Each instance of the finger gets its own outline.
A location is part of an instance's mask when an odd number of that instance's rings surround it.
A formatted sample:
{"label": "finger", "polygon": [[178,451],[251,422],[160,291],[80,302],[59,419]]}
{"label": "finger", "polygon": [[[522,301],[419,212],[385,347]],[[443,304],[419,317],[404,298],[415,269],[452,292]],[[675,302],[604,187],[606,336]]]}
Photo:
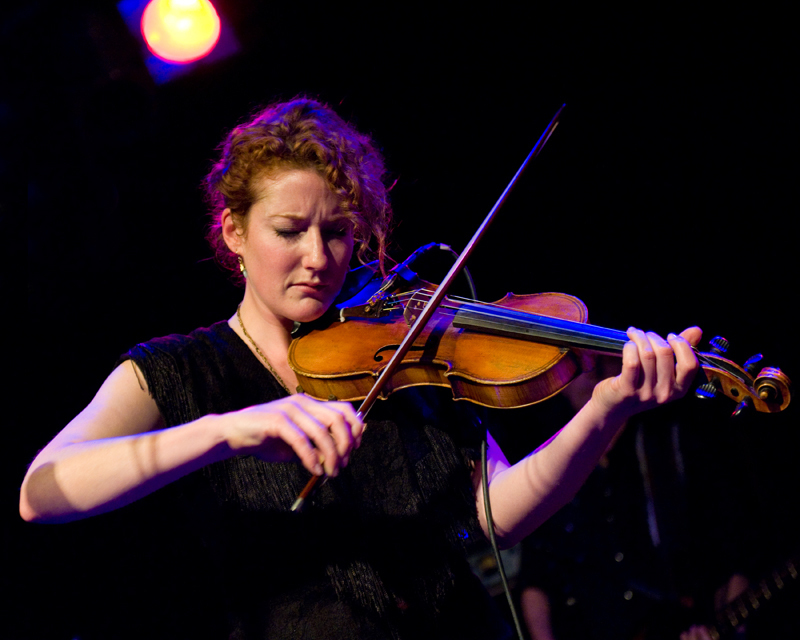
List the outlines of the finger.
{"label": "finger", "polygon": [[642,374],[638,348],[634,341],[630,340],[623,346],[622,359],[622,368],[618,377],[623,394],[627,396],[633,395],[641,383]]}
{"label": "finger", "polygon": [[[273,414],[273,418],[276,422],[272,437],[285,443],[308,471],[315,475],[321,476],[325,472],[320,460],[319,452],[314,446],[306,433],[296,425],[294,420],[286,413],[282,411]],[[283,456],[276,455],[276,446],[270,445],[268,455],[262,455],[258,450],[253,454],[269,462],[281,461]]]}
{"label": "finger", "polygon": [[330,416],[329,420],[329,430],[333,438],[338,453],[342,460],[342,466],[346,466],[349,461],[349,456],[351,451],[355,445],[355,441],[350,426],[345,420],[342,414],[335,409],[333,408],[327,410]]}
{"label": "finger", "polygon": [[321,402],[309,398],[310,405],[308,407],[321,422],[328,424],[339,448],[340,454],[349,453],[353,447],[357,448],[360,444],[365,425],[363,421],[349,402]]}
{"label": "finger", "polygon": [[656,359],[656,355],[651,344],[645,333],[638,329],[632,327],[628,329],[627,335],[633,341],[637,348],[640,372],[637,389],[642,389],[651,390],[655,386],[655,382],[657,378]]}
{"label": "finger", "polygon": [[317,461],[322,463],[324,470],[327,475],[335,477],[338,473],[341,461],[334,439],[329,430],[329,425],[319,420],[315,414],[314,405],[299,399],[301,396],[293,396],[293,401],[287,402],[284,408],[284,413],[290,421],[308,437],[316,449]]}
{"label": "finger", "polygon": [[337,402],[333,403],[328,403],[328,406],[334,405],[341,414],[348,426],[352,435],[356,442],[356,448],[360,445],[365,425],[363,420],[350,403],[344,402]]}
{"label": "finger", "polygon": [[689,344],[696,347],[700,342],[702,338],[702,330],[698,327],[694,326],[686,329],[682,332],[681,332],[680,336],[687,340]]}
{"label": "finger", "polygon": [[676,360],[675,371],[675,392],[677,396],[682,396],[688,391],[699,368],[699,363],[696,355],[692,347],[690,339],[695,337],[699,340],[699,336],[694,336],[690,333],[688,337],[683,335],[692,330],[686,330],[679,335],[671,334],[668,335],[668,340],[674,351]]}
{"label": "finger", "polygon": [[349,405],[345,405],[350,408],[353,415],[349,415],[342,403],[324,402],[315,401],[304,408],[315,417],[318,422],[325,426],[333,440],[338,456],[342,461],[343,466],[347,464],[350,453],[356,444],[356,437],[355,433],[360,434],[361,430],[360,421],[353,425],[347,418],[358,420],[354,413]]}
{"label": "finger", "polygon": [[329,453],[326,458],[330,463],[325,466],[329,469],[333,468],[332,475],[337,475],[340,469],[348,464],[352,450],[360,446],[362,434],[365,427],[364,423],[351,404],[344,402],[322,402],[306,396],[298,397],[298,400],[306,411],[315,418],[317,422],[325,427],[333,441],[337,454],[336,458],[331,458]]}
{"label": "finger", "polygon": [[666,402],[672,397],[675,384],[675,355],[672,348],[669,343],[656,333],[649,331],[646,335],[656,356],[656,374],[657,376],[653,390],[656,400],[660,403]]}

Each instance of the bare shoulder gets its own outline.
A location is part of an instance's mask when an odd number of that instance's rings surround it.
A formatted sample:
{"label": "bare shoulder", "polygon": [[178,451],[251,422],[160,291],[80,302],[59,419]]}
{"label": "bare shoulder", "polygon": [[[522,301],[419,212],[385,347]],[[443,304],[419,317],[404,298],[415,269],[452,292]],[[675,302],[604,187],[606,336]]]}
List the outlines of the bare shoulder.
{"label": "bare shoulder", "polygon": [[164,421],[153,398],[150,394],[144,377],[141,371],[133,361],[128,360],[119,365],[104,382],[88,406],[65,427],[51,442],[47,448],[57,448],[71,444],[99,439],[133,435],[143,433],[164,427]]}

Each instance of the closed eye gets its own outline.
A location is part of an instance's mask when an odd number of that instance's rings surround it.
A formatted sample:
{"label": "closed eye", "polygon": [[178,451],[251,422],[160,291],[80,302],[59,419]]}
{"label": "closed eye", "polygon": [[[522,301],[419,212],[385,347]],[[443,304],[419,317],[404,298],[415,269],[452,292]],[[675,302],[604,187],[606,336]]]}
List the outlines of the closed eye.
{"label": "closed eye", "polygon": [[348,219],[340,216],[339,219],[332,221],[329,225],[325,227],[325,231],[328,235],[336,237],[343,237],[352,234],[353,230],[353,223]]}
{"label": "closed eye", "polygon": [[339,227],[332,229],[328,230],[327,233],[332,236],[339,237],[343,237],[348,236],[351,232],[351,228],[350,224],[345,226]]}

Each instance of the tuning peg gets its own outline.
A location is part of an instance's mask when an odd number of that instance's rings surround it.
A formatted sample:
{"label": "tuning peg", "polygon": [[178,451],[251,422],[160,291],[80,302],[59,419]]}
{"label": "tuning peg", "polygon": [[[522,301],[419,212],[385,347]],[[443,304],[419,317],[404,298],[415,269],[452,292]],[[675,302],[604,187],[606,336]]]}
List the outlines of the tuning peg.
{"label": "tuning peg", "polygon": [[738,403],[731,416],[733,418],[735,418],[749,412],[753,410],[753,401],[749,397],[745,397],[742,401]]}
{"label": "tuning peg", "polygon": [[729,346],[729,342],[724,337],[720,336],[716,336],[710,340],[711,351],[721,356],[725,355],[727,353]]}
{"label": "tuning peg", "polygon": [[696,397],[703,399],[712,399],[718,397],[720,393],[720,391],[717,385],[714,381],[709,381],[698,387],[695,392]]}
{"label": "tuning peg", "polygon": [[748,374],[754,375],[759,367],[764,358],[762,354],[759,353],[746,360],[743,367]]}

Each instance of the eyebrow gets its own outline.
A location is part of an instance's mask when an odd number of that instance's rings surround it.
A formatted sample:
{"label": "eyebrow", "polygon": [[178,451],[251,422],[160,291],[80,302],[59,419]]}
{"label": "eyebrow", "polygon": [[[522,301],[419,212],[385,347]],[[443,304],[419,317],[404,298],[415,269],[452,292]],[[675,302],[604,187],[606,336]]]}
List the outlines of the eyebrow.
{"label": "eyebrow", "polygon": [[[269,218],[283,218],[291,220],[299,220],[301,221],[306,219],[306,216],[302,214],[288,213],[277,213],[269,215]],[[338,222],[343,219],[349,219],[348,216],[342,213],[338,213],[331,216],[328,221],[333,223]]]}

